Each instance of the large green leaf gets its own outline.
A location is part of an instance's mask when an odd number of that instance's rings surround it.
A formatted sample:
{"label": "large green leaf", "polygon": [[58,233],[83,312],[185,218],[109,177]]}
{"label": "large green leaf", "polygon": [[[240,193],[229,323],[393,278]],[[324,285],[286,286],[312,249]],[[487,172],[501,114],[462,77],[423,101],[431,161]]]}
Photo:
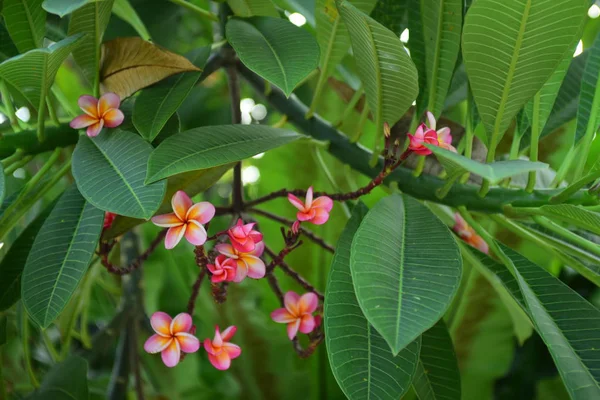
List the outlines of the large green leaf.
{"label": "large green leaf", "polygon": [[460,282],[462,262],[456,242],[446,226],[424,206],[417,201],[405,195],[391,195],[378,202],[363,220],[352,242],[351,266],[353,281],[360,306],[368,320],[384,338],[392,350],[396,354],[440,319],[451,302]]}
{"label": "large green leaf", "polygon": [[86,271],[95,251],[103,225],[104,213],[87,202],[78,191],[76,186],[72,185],[62,196],[44,223],[35,239],[23,270],[21,295],[27,312],[36,323],[43,328],[47,327],[57,318],[68,302]]}
{"label": "large green leaf", "polygon": [[243,17],[260,16],[266,16],[280,18],[277,10],[271,0],[227,0],[228,4],[237,16]]}
{"label": "large green leaf", "polygon": [[439,320],[432,328],[423,333],[420,356],[416,374],[413,383],[414,388],[417,395],[420,400],[461,400],[461,384],[460,375],[451,337],[443,320]]}
{"label": "large green leaf", "polygon": [[114,0],[105,0],[101,1],[95,1],[85,5],[72,13],[70,20],[68,34],[72,35],[80,33],[86,34],[81,44],[73,53],[76,62],[82,69],[90,85],[95,85],[98,81],[98,75],[100,66],[102,37],[109,21]]}
{"label": "large green leaf", "polygon": [[301,137],[298,133],[292,131],[256,125],[221,125],[195,128],[169,137],[157,147],[151,155],[148,164],[147,182],[153,182],[179,173],[208,168],[242,160],[293,141]]}
{"label": "large green leaf", "polygon": [[[158,135],[169,119],[177,110],[188,95],[198,80],[201,75],[201,71],[196,72],[187,72],[181,73],[159,84],[143,90],[136,99],[134,107],[133,118],[133,122],[136,128],[145,139],[150,142]],[[199,68],[203,67],[211,51],[210,47],[202,47],[192,52],[188,57],[193,64]]]}
{"label": "large green leaf", "polygon": [[600,104],[600,99],[598,99],[597,90],[598,82],[600,75],[600,36],[594,40],[593,46],[589,49],[586,63],[581,82],[581,87],[577,115],[577,127],[575,137],[575,142],[583,137],[588,129],[593,129],[594,134],[598,127],[597,120]]}
{"label": "large green leaf", "polygon": [[140,17],[134,8],[128,0],[115,0],[113,8],[113,13],[121,19],[127,22],[138,34],[142,39],[147,40],[151,40],[151,36]]}
{"label": "large green leaf", "polygon": [[119,215],[148,219],[156,212],[162,201],[165,193],[166,181],[145,185],[147,163],[153,148],[139,136],[130,132],[118,130],[111,130],[93,138],[81,135],[73,155],[73,176],[82,195],[93,205],[105,211],[109,211]]}
{"label": "large green leaf", "polygon": [[49,399],[56,400],[85,400],[89,398],[87,376],[88,364],[83,358],[73,355],[62,362],[53,366],[45,376],[40,388],[33,394],[33,400],[45,400]]}
{"label": "large green leaf", "polygon": [[[408,6],[409,0],[379,0],[376,5],[371,14],[372,17],[388,29],[400,36],[403,30],[406,26],[404,19]],[[360,9],[353,1],[350,2]],[[370,13],[368,11],[360,10],[368,14]]]}
{"label": "large green leaf", "polygon": [[397,356],[393,355],[385,341],[369,323],[362,312],[355,295],[350,270],[350,256],[352,239],[362,219],[369,209],[360,202],[355,208],[352,216],[338,241],[329,276],[324,308],[324,320],[327,351],[333,374],[347,397],[352,400],[381,398],[390,399],[400,399],[409,388],[418,362],[420,342],[419,337],[400,352]]}
{"label": "large green leaf", "polygon": [[5,0],[2,13],[4,17],[7,29],[14,43],[20,52],[24,53],[30,50],[42,47],[45,31],[46,13],[42,6],[43,0]]}
{"label": "large green leaf", "polygon": [[12,58],[0,63],[0,78],[5,80],[16,89],[37,109],[45,100],[60,65],[79,43],[81,35],[71,36],[47,48],[31,50],[24,54]]}
{"label": "large green leaf", "polygon": [[462,22],[462,0],[420,0],[421,16],[425,41],[425,45],[427,81],[429,89],[428,97],[429,101],[428,109],[437,117],[441,114],[452,78],[459,53]]}
{"label": "large green leaf", "polygon": [[15,56],[18,55],[18,51],[15,45],[10,37],[8,32],[5,26],[1,22],[0,18],[0,62]]}
{"label": "large green leaf", "polygon": [[29,253],[33,245],[35,239],[44,222],[50,213],[53,207],[48,207],[32,222],[26,228],[12,244],[8,251],[0,263],[0,275],[2,278],[0,281],[0,311],[4,311],[13,305],[21,297],[21,276]]}
{"label": "large green leaf", "polygon": [[58,15],[61,17],[63,17],[77,10],[87,4],[93,1],[98,2],[102,2],[107,0],[44,0],[42,6],[47,12]]}
{"label": "large green leaf", "polygon": [[408,0],[407,14],[409,34],[409,39],[407,46],[410,51],[411,58],[419,72],[418,75],[418,97],[416,101],[415,110],[418,116],[423,115],[427,107],[428,99],[428,92],[426,56],[424,30],[421,14],[421,0]]}
{"label": "large green leaf", "polygon": [[532,320],[537,331],[548,347],[558,370],[572,399],[591,399],[600,397],[600,371],[597,367],[597,350],[600,345],[600,340],[596,335],[600,326],[600,311],[555,277],[542,268],[505,246],[500,245],[501,250],[510,261],[506,267],[482,254],[476,254],[483,264],[497,276]]}
{"label": "large green leaf", "polygon": [[449,180],[455,179],[463,175],[464,173],[469,172],[482,177],[490,181],[490,183],[496,183],[506,178],[531,171],[544,169],[548,168],[548,164],[523,160],[516,160],[500,161],[487,164],[481,163],[440,147],[430,145],[426,145],[436,156],[447,171]]}
{"label": "large green leaf", "polygon": [[266,17],[252,17],[250,18],[233,18],[226,24],[226,33],[228,41],[235,50],[241,61],[250,69],[279,87],[289,96],[298,84],[304,80],[317,66],[319,61],[319,46],[313,36],[305,30],[292,24],[290,21],[278,18]]}
{"label": "large green leaf", "polygon": [[559,219],[566,222],[587,230],[596,234],[596,235],[600,235],[600,216],[598,213],[570,204],[561,204],[557,205],[545,205],[540,208],[543,214],[553,219]]}
{"label": "large green leaf", "polygon": [[466,16],[463,32],[463,56],[473,95],[491,143],[490,147],[494,149],[516,114],[542,87],[563,60],[567,51],[575,40],[584,21],[589,4],[588,0],[477,0],[470,8]]}
{"label": "large green leaf", "polygon": [[356,8],[346,1],[341,1],[338,5],[338,9],[349,31],[355,58],[357,62],[358,71],[365,88],[369,107],[375,116],[374,121],[378,130],[383,128],[384,121],[393,126],[408,109],[416,98],[418,93],[417,72],[415,67],[407,53],[398,36]]}

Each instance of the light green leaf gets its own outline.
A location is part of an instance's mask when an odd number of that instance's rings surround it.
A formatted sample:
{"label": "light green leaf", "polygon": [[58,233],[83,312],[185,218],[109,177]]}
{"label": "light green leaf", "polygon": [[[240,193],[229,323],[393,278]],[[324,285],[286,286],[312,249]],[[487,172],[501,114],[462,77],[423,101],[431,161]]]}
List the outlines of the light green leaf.
{"label": "light green leaf", "polygon": [[356,8],[345,0],[338,4],[338,9],[349,31],[359,74],[364,85],[368,104],[375,117],[374,121],[377,128],[382,130],[384,121],[393,126],[408,109],[416,98],[418,93],[417,72],[415,67],[407,53],[398,36]]}
{"label": "light green leaf", "polygon": [[540,208],[543,214],[553,219],[559,219],[566,222],[587,230],[597,235],[600,235],[600,216],[598,213],[570,204],[560,204],[558,205],[545,205]]}
{"label": "light green leaf", "polygon": [[87,375],[88,365],[85,359],[78,356],[72,355],[64,361],[53,366],[45,376],[40,388],[33,394],[33,400],[45,400],[49,399],[56,400],[84,400],[89,398]]}
{"label": "light green leaf", "polygon": [[511,160],[494,162],[489,164],[485,164],[465,157],[449,150],[443,149],[437,146],[430,145],[426,145],[436,156],[439,161],[444,167],[448,174],[448,180],[453,180],[463,175],[464,173],[469,172],[482,177],[488,180],[493,184],[511,176],[517,175],[531,171],[544,169],[548,168],[548,164],[523,160]]}
{"label": "light green leaf", "polygon": [[101,46],[103,35],[110,18],[114,0],[104,0],[102,1],[95,1],[80,8],[73,13],[70,19],[68,34],[72,35],[80,33],[84,34],[85,36],[81,44],[73,53],[75,60],[82,70],[90,85],[94,87],[98,82],[98,78],[101,56]]}
{"label": "light green leaf", "polygon": [[95,251],[103,225],[104,213],[87,202],[78,191],[76,186],[72,185],[62,196],[44,223],[35,240],[26,262],[22,277],[22,288],[21,295],[27,312],[36,323],[43,328],[47,327],[57,318],[68,302],[86,271]]}
{"label": "light green leaf", "polygon": [[300,82],[301,82],[317,67],[319,58],[319,47],[314,37],[307,31],[294,25],[289,20],[267,17],[253,17],[249,18],[231,18],[226,26],[226,35],[229,42],[236,52],[242,62],[250,69],[279,87],[289,96]]}
{"label": "light green leaf", "polygon": [[352,217],[348,222],[338,242],[330,270],[324,308],[324,320],[327,351],[333,374],[347,397],[352,400],[381,398],[400,399],[409,388],[418,362],[420,343],[419,337],[394,357],[385,341],[369,323],[362,312],[355,295],[350,270],[350,256],[352,239],[362,219],[368,210],[364,204],[360,203],[354,208]]}
{"label": "light green leaf", "polygon": [[589,128],[596,132],[598,127],[597,120],[600,107],[600,94],[597,94],[600,74],[600,37],[596,37],[592,46],[588,51],[587,61],[585,67],[582,77],[580,94],[577,115],[577,127],[575,137],[575,142],[579,141],[586,133]]}
{"label": "light green leaf", "polygon": [[279,14],[273,3],[269,0],[227,0],[228,4],[237,16],[243,17],[262,16],[274,17],[279,18]]}
{"label": "light green leaf", "polygon": [[105,131],[94,138],[81,136],[73,154],[73,176],[82,195],[93,205],[103,210],[130,217],[148,219],[154,215],[161,203],[165,194],[166,182],[159,182],[147,185],[144,182],[146,175],[146,167],[153,147],[139,136],[130,132],[118,130]]}
{"label": "light green leaf", "polygon": [[156,148],[152,153],[148,162],[148,171],[146,182],[154,182],[179,173],[208,168],[242,160],[291,142],[301,137],[298,133],[292,131],[256,125],[220,125],[195,128],[169,137]]}
{"label": "light green leaf", "polygon": [[440,319],[451,302],[460,282],[462,262],[456,242],[446,226],[424,206],[417,201],[405,195],[391,195],[378,202],[363,220],[352,242],[351,267],[353,281],[360,306],[368,320],[384,338],[392,350],[396,354]]}
{"label": "light green leaf", "polygon": [[31,103],[33,107],[39,110],[40,104],[43,104],[57,72],[61,64],[79,43],[81,35],[71,36],[47,48],[31,50],[24,54],[12,58],[0,63],[0,79],[3,79],[20,92]]}
{"label": "light green leaf", "polygon": [[[196,72],[184,72],[149,88],[143,90],[136,99],[133,114],[133,122],[136,128],[147,141],[152,142],[160,132],[170,118],[176,111],[188,95],[198,80],[201,75],[201,71]],[[203,47],[194,51],[188,55],[189,60],[198,68],[202,68],[206,62],[211,51],[210,47]]]}
{"label": "light green leaf", "polygon": [[415,112],[419,115],[423,115],[427,107],[428,99],[428,93],[426,56],[424,30],[423,23],[421,17],[421,0],[408,0],[408,5],[407,14],[409,34],[409,39],[407,46],[410,51],[410,56],[418,71],[418,88],[419,88]]}
{"label": "light green leaf", "polygon": [[444,107],[445,100],[449,89],[459,53],[462,23],[462,0],[420,0],[420,6],[425,42],[427,81],[429,89],[428,99],[429,103],[428,108],[435,116],[439,117]]}
{"label": "light green leaf", "polygon": [[440,320],[431,328],[423,333],[422,337],[421,352],[416,374],[413,383],[414,388],[418,398],[421,400],[461,400],[461,384],[460,375],[451,337],[443,320]]}
{"label": "light green leaf", "polygon": [[1,205],[3,201],[6,193],[6,185],[4,173],[4,169],[1,163],[0,165],[0,203]]}
{"label": "light green leaf", "polygon": [[42,6],[47,12],[58,15],[61,17],[63,17],[79,9],[85,5],[92,2],[101,2],[107,0],[44,0]]}
{"label": "light green leaf", "polygon": [[600,326],[600,311],[551,274],[505,246],[500,245],[501,250],[511,262],[506,267],[482,254],[476,254],[485,266],[497,275],[531,319],[537,331],[546,344],[571,397],[573,400],[600,398],[600,370],[596,368],[597,362],[596,349],[600,348],[600,340],[595,334]]}
{"label": "light green leaf", "polygon": [[151,40],[151,36],[136,11],[132,6],[129,0],[115,0],[112,12],[121,19],[128,23],[138,34],[142,39],[147,40]]}
{"label": "light green leaf", "polygon": [[42,47],[45,31],[46,13],[42,6],[42,0],[5,0],[2,13],[5,21],[6,27],[14,43],[20,52],[24,53],[30,50]]}
{"label": "light green leaf", "polygon": [[514,117],[519,111],[543,86],[563,60],[567,51],[575,40],[584,21],[589,4],[588,0],[478,0],[468,9],[463,30],[463,56],[473,95],[490,140],[490,148],[495,148]]}

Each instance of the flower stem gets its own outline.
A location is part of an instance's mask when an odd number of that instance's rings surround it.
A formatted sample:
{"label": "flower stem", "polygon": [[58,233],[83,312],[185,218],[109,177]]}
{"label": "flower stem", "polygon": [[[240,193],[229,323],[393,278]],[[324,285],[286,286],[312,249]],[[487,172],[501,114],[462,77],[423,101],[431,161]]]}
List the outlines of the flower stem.
{"label": "flower stem", "polygon": [[0,96],[2,97],[2,101],[5,106],[9,120],[13,130],[17,132],[21,130],[18,119],[17,120],[15,109],[11,99],[10,94],[7,87],[5,82],[2,80],[0,80]]}
{"label": "flower stem", "polygon": [[22,309],[22,338],[23,352],[23,356],[25,360],[26,367],[31,383],[35,387],[33,388],[38,388],[40,385],[35,375],[31,361],[31,356],[29,342],[30,327],[29,324],[29,317],[24,309]]}

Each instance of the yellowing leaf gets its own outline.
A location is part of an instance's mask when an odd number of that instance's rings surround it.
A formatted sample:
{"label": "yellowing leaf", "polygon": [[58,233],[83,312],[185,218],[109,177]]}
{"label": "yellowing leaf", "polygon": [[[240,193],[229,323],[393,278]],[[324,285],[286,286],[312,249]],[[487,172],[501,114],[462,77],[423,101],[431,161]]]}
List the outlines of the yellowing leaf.
{"label": "yellowing leaf", "polygon": [[102,56],[100,76],[102,93],[113,92],[119,95],[122,99],[130,96],[142,88],[149,86],[167,77],[178,73],[190,71],[202,71],[184,57],[168,51],[138,37],[120,38],[102,44]]}

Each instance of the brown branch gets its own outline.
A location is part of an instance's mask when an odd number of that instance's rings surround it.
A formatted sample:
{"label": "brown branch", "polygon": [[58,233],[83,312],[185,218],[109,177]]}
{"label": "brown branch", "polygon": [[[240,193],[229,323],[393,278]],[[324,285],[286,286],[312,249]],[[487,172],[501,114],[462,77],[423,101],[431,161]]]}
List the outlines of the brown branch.
{"label": "brown branch", "polygon": [[276,266],[280,265],[283,261],[285,257],[295,249],[299,247],[302,243],[302,240],[294,244],[287,244],[277,255],[272,250],[265,246],[265,250],[272,258],[272,260],[266,268],[266,273],[268,274],[272,272]]}
{"label": "brown branch", "polygon": [[118,275],[126,275],[138,269],[157,247],[165,236],[167,232],[167,229],[163,229],[151,243],[146,251],[140,255],[126,267],[120,267],[113,264],[109,261],[109,253],[114,246],[115,242],[109,242],[111,243],[104,242],[100,244],[100,252],[99,252],[101,263],[109,272]]}
{"label": "brown branch", "polygon": [[212,294],[214,299],[217,304],[222,304],[226,302],[227,296],[228,282],[224,282],[216,283],[212,282],[211,285]]}
{"label": "brown branch", "polygon": [[321,325],[314,331],[309,335],[310,341],[306,349],[302,347],[297,336],[292,340],[293,348],[298,354],[301,358],[307,358],[311,356],[315,351],[319,345],[324,339],[324,334]]}
{"label": "brown branch", "polygon": [[267,277],[268,282],[278,299],[279,300],[282,307],[285,307],[284,299],[284,295],[279,285],[277,278],[272,274],[268,274]]}
{"label": "brown branch", "polygon": [[197,299],[202,282],[206,274],[206,269],[202,268],[201,269],[195,282],[192,288],[192,293],[188,302],[187,309],[188,314],[192,316],[194,311],[196,299]]}
{"label": "brown branch", "polygon": [[[282,260],[280,260],[278,264],[284,272],[295,280],[305,289],[310,292],[314,292],[321,301],[324,301],[324,295],[320,292],[313,286],[303,277]],[[269,248],[265,246],[265,252],[274,260],[279,256]]]}

